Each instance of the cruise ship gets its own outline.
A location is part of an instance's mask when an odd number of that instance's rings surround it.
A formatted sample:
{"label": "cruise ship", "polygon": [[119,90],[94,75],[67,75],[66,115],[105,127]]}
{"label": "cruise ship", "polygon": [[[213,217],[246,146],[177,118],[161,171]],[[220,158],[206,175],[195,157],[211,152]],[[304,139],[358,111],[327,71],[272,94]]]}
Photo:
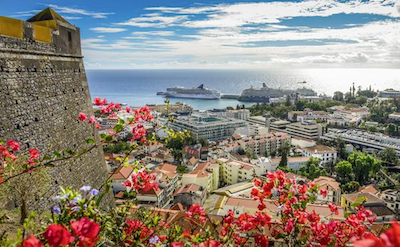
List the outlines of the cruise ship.
{"label": "cruise ship", "polygon": [[202,83],[199,87],[195,87],[191,88],[181,87],[167,88],[167,92],[160,92],[156,94],[159,95],[165,95],[166,97],[175,98],[179,98],[200,99],[209,99],[211,100],[216,99],[220,99],[220,92],[217,91],[212,89],[205,88],[203,84]]}
{"label": "cruise ship", "polygon": [[251,102],[264,102],[268,103],[270,98],[277,98],[285,96],[289,96],[294,94],[298,94],[300,96],[313,96],[317,95],[317,93],[311,89],[305,88],[305,87],[294,90],[282,89],[276,89],[268,87],[264,82],[262,88],[253,88],[253,87],[243,90],[241,94],[238,99],[240,100],[238,101]]}

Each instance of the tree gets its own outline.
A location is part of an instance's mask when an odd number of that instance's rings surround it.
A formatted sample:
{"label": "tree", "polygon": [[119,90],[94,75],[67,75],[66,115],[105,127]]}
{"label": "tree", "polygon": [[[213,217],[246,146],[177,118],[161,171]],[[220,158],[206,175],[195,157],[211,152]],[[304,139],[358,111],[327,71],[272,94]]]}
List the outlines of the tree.
{"label": "tree", "polygon": [[285,97],[287,98],[286,99],[285,106],[291,106],[292,102],[291,104],[291,99],[289,95]]}
{"label": "tree", "polygon": [[348,161],[342,160],[344,161],[340,161],[335,167],[335,169],[338,179],[343,183],[347,182],[351,180],[351,176],[352,172],[353,172],[351,163],[348,162]]}
{"label": "tree", "polygon": [[345,143],[341,137],[338,137],[336,140],[336,147],[338,154],[338,158],[341,159],[346,160],[348,156],[348,154],[346,148]]}
{"label": "tree", "polygon": [[342,92],[338,91],[336,91],[335,93],[334,91],[334,95],[332,99],[336,101],[340,101],[343,102],[344,100],[344,94]]}
{"label": "tree", "polygon": [[322,168],[319,167],[319,163],[320,164],[322,160],[318,158],[312,157],[311,157],[307,163],[306,166],[301,167],[298,173],[303,176],[305,176],[311,180],[313,180],[321,176],[328,176],[328,175],[327,171]]}
{"label": "tree", "polygon": [[256,159],[257,157],[254,152],[251,148],[247,148],[245,151],[246,156],[250,159]]}
{"label": "tree", "polygon": [[356,181],[360,183],[361,185],[368,181],[371,175],[371,174],[375,176],[380,169],[381,167],[380,160],[377,159],[373,156],[372,155],[360,152],[354,152],[349,155],[348,160],[351,163],[354,176]]}
{"label": "tree", "polygon": [[239,148],[237,152],[239,155],[244,155],[247,153],[241,148]]}
{"label": "tree", "polygon": [[385,148],[385,149],[379,152],[378,156],[384,163],[393,165],[397,165],[398,163],[398,159],[397,154],[395,149],[391,148]]}
{"label": "tree", "polygon": [[188,170],[187,166],[183,165],[178,165],[177,167],[177,171],[179,174],[183,174],[188,172]]}
{"label": "tree", "polygon": [[200,139],[199,142],[202,146],[203,147],[208,147],[209,146],[209,142],[208,139],[207,139],[203,137],[203,138]]}
{"label": "tree", "polygon": [[279,164],[280,167],[286,167],[287,165],[288,160],[287,158],[289,154],[290,150],[290,143],[286,141],[279,147],[278,152],[280,154],[281,158],[281,160]]}
{"label": "tree", "polygon": [[392,123],[388,124],[388,125],[385,130],[388,135],[395,136],[397,131],[397,125],[396,125]]}

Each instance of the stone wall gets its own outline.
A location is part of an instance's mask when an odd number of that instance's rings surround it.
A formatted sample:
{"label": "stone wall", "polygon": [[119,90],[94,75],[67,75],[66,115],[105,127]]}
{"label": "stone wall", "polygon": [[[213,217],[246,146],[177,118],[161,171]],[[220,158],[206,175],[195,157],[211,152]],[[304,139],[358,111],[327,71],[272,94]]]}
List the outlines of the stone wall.
{"label": "stone wall", "polygon": [[[78,112],[84,112],[89,115],[93,113],[88,85],[80,49],[79,29],[70,29],[60,26],[58,30],[53,33],[53,42],[49,44],[34,41],[30,36],[29,29],[25,30],[23,39],[0,36],[0,139],[15,139],[23,144],[22,149],[37,148],[44,154],[59,150],[76,149],[88,138],[98,137],[98,133],[90,125],[78,121]],[[48,208],[50,204],[49,199],[59,192],[59,186],[70,186],[78,188],[86,184],[98,188],[108,175],[102,149],[97,148],[78,158],[59,163],[56,167],[47,169],[52,181],[46,196],[29,202],[30,209]],[[111,195],[106,200],[108,205],[113,205]],[[67,40],[68,32],[72,32],[74,39]]]}

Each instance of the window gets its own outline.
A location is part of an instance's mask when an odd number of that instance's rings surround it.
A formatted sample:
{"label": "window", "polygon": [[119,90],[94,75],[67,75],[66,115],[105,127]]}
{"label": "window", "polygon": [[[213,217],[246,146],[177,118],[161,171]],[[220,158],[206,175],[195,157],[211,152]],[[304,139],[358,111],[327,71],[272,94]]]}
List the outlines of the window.
{"label": "window", "polygon": [[68,31],[68,41],[71,42],[72,42],[72,35],[71,31]]}

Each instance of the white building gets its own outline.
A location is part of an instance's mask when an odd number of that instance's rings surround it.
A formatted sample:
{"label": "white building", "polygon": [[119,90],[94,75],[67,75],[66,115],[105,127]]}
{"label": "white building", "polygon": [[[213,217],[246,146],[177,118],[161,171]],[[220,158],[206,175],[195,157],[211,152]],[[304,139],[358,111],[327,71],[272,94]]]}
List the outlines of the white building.
{"label": "white building", "polygon": [[323,132],[323,128],[321,124],[318,124],[313,121],[303,121],[305,122],[301,122],[293,123],[287,126],[286,131],[289,135],[293,137],[297,137],[315,140],[319,139]]}
{"label": "white building", "polygon": [[245,121],[237,119],[219,117],[211,115],[205,114],[198,114],[185,117],[181,117],[173,121],[170,125],[171,128],[176,131],[181,131],[186,130],[191,132],[196,138],[198,140],[202,138],[205,138],[209,140],[219,140],[228,138],[234,133],[237,128],[243,127],[247,125]]}
{"label": "white building", "polygon": [[398,214],[400,211],[400,192],[396,190],[393,190],[389,189],[381,192],[380,198],[384,200],[387,207],[394,211],[394,212]]}
{"label": "white building", "polygon": [[379,97],[384,98],[400,97],[400,91],[392,89],[387,89],[383,91],[382,91],[379,93]]}
{"label": "white building", "polygon": [[[307,162],[309,161],[309,157],[287,157],[288,161],[287,162],[287,167],[292,169],[296,171],[298,171],[302,166],[306,166]],[[276,170],[279,165],[280,161],[281,163],[281,158],[279,157],[277,158],[272,158],[271,161],[271,168],[272,170]]]}
{"label": "white building", "polygon": [[321,164],[331,163],[335,163],[337,158],[337,151],[333,148],[323,145],[315,145],[315,146],[303,148],[302,151],[303,156],[308,157],[312,157],[321,159]]}
{"label": "white building", "polygon": [[238,119],[243,120],[248,120],[248,119],[250,116],[250,111],[247,109],[241,109],[239,110],[227,110],[226,113],[226,117]]}
{"label": "white building", "polygon": [[323,111],[311,111],[313,110],[306,108],[308,109],[304,109],[304,111],[294,111],[288,112],[288,119],[291,121],[301,122],[309,120],[319,120],[322,122],[326,122],[326,121],[329,116],[327,112]]}

